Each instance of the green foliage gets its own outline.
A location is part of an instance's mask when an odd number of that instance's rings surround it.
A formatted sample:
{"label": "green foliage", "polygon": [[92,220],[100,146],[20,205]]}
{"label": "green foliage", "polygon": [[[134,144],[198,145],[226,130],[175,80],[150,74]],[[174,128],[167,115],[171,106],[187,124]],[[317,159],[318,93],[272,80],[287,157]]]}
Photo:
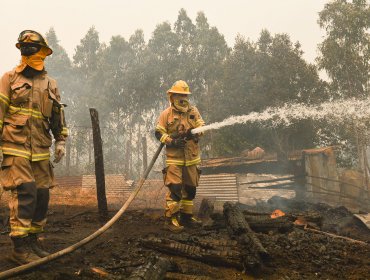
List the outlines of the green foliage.
{"label": "green foliage", "polygon": [[[319,14],[319,18],[318,22],[321,28],[326,31],[326,35],[319,47],[321,53],[317,60],[319,68],[326,71],[331,80],[330,87],[330,93],[333,98],[340,97],[352,97],[361,98],[369,96],[370,68],[370,5],[368,0],[355,0],[351,1],[343,0],[336,0],[326,4],[324,9]],[[352,166],[358,163],[361,152],[368,144],[368,137],[363,135],[367,131],[366,127],[361,127],[355,122],[349,127],[330,127],[317,125],[318,135],[316,142],[319,145],[340,145],[341,151],[339,159],[339,163],[345,166]]]}
{"label": "green foliage", "polygon": [[[315,66],[304,61],[299,43],[293,44],[287,34],[277,34],[273,37],[267,30],[263,30],[256,44],[240,36],[236,38],[234,47],[225,64],[221,92],[215,99],[216,108],[211,120],[221,120],[231,115],[243,115],[252,112],[259,112],[269,107],[280,106],[287,102],[314,103],[323,98],[323,85],[318,76]],[[217,133],[213,139],[213,144],[217,156],[226,153],[238,153],[247,147],[246,143],[259,145],[268,150],[283,153],[293,149],[312,147],[315,133],[310,122],[302,122],[289,128],[281,128],[273,130],[264,127],[246,126],[240,126],[236,129],[231,129],[227,136],[222,133]],[[234,148],[239,145],[239,149]]]}
{"label": "green foliage", "polygon": [[[125,173],[136,178],[140,173],[141,138],[146,135],[150,147],[157,143],[153,136],[154,128],[159,113],[168,106],[167,91],[177,79],[187,80],[192,92],[191,100],[199,109],[206,123],[220,121],[232,115],[243,115],[253,112],[260,112],[271,106],[280,106],[290,102],[308,104],[316,104],[337,96],[339,91],[347,96],[362,95],[368,91],[369,71],[368,17],[369,8],[365,1],[358,0],[350,3],[346,1],[331,1],[320,14],[319,24],[327,30],[327,36],[320,46],[321,54],[318,60],[318,67],[326,70],[333,82],[329,84],[319,79],[317,66],[306,62],[299,42],[293,42],[287,34],[272,34],[267,30],[262,30],[258,39],[254,42],[239,35],[231,49],[227,44],[224,37],[217,28],[211,25],[203,12],[199,12],[193,22],[184,9],[180,10],[174,25],[164,22],[157,25],[147,42],[142,30],[137,30],[128,39],[114,35],[107,44],[100,43],[98,31],[92,26],[75,50],[72,62],[59,44],[55,31],[51,29],[46,36],[55,52],[49,59],[47,67],[51,75],[57,79],[63,91],[63,97],[69,105],[67,112],[69,122],[73,129],[72,154],[74,166],[86,171],[92,159],[89,107],[95,107],[99,110],[103,136],[106,166],[109,172]],[[292,150],[313,147],[320,144],[330,145],[343,143],[343,139],[350,138],[351,134],[327,127],[323,124],[314,124],[309,121],[302,121],[287,128],[282,126],[271,129],[256,124],[247,126],[238,125],[206,133],[202,140],[205,156],[237,156],[244,150],[259,146],[268,151],[283,155]]]}
{"label": "green foliage", "polygon": [[319,47],[321,54],[318,58],[318,64],[321,69],[325,69],[332,81],[332,85],[339,95],[347,97],[357,97],[367,95],[369,90],[370,66],[370,36],[369,32],[370,24],[370,6],[368,1],[364,0],[355,0],[351,1],[341,0],[337,0],[326,4],[324,10],[320,12],[319,24],[326,32],[326,37]]}

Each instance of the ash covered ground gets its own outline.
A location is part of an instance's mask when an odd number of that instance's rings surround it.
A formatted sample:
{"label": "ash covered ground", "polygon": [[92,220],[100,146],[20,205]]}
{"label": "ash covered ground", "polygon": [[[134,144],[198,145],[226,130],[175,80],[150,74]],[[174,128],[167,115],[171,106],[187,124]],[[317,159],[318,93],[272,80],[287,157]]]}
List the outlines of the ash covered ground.
{"label": "ash covered ground", "polygon": [[[128,210],[114,226],[101,236],[86,246],[69,255],[13,279],[127,279],[141,266],[147,264],[150,259],[161,257],[170,261],[171,265],[164,279],[370,279],[370,231],[348,211],[344,207],[333,208],[323,204],[312,204],[274,197],[267,202],[260,203],[255,206],[239,205],[240,210],[262,213],[268,213],[275,209],[280,209],[288,214],[313,213],[321,216],[319,230],[329,232],[367,242],[363,245],[317,233],[305,231],[302,226],[292,226],[289,230],[260,232],[255,233],[270,256],[258,271],[249,271],[241,266],[210,262],[208,258],[203,260],[164,252],[145,246],[145,240],[152,239],[169,240],[185,243],[190,246],[200,242],[198,240],[232,240],[222,221],[223,213],[215,213],[207,222],[207,226],[197,229],[189,229],[179,235],[175,235],[162,229],[164,221],[161,210]],[[49,221],[46,232],[42,237],[42,244],[53,253],[82,239],[92,233],[102,225],[95,207],[69,206],[51,205],[49,212]],[[1,255],[0,260],[0,272],[15,267],[7,259],[7,255],[12,249],[7,233],[3,232],[0,236]],[[236,250],[244,250],[236,244]],[[112,210],[110,216],[115,215]],[[6,211],[3,205],[1,210]]]}

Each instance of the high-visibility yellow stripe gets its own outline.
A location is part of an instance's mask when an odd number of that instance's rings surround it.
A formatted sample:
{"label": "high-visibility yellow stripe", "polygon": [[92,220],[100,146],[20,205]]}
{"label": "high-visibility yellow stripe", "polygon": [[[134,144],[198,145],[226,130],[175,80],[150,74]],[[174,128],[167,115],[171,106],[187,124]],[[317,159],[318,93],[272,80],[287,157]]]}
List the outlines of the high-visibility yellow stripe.
{"label": "high-visibility yellow stripe", "polygon": [[0,96],[0,103],[2,103],[6,105],[6,107],[8,107],[10,103],[5,100]]}
{"label": "high-visibility yellow stripe", "polygon": [[162,143],[165,143],[166,139],[170,136],[168,134],[164,133],[160,139],[161,144]]}
{"label": "high-visibility yellow stripe", "polygon": [[11,226],[11,229],[20,230],[18,231],[28,232],[30,229],[30,227],[15,226]]}
{"label": "high-visibility yellow stripe", "polygon": [[156,130],[160,131],[167,132],[165,127],[162,126],[158,124],[156,127]]}
{"label": "high-visibility yellow stripe", "polygon": [[50,156],[50,153],[45,153],[41,154],[32,154],[32,157],[41,157]]}
{"label": "high-visibility yellow stripe", "polygon": [[64,136],[68,136],[69,135],[69,131],[68,128],[64,127],[63,128],[61,132],[61,135]]}
{"label": "high-visibility yellow stripe", "polygon": [[169,165],[177,165],[182,166],[184,165],[184,161],[178,160],[166,160],[166,164]]}
{"label": "high-visibility yellow stripe", "polygon": [[26,237],[28,235],[30,228],[30,227],[13,226],[11,226],[11,229],[10,236],[22,237]]}
{"label": "high-visibility yellow stripe", "polygon": [[8,106],[9,106],[10,102],[10,101],[9,97],[4,94],[0,92],[0,101]]}
{"label": "high-visibility yellow stripe", "polygon": [[184,161],[185,160],[171,160],[167,159],[166,162],[167,165],[173,165],[184,166],[184,164],[185,162],[185,166],[189,166],[197,164],[199,164],[201,161],[200,157],[196,158],[196,159],[184,162]]}
{"label": "high-visibility yellow stripe", "polygon": [[46,160],[50,159],[50,153],[45,153],[43,154],[32,154],[31,161],[39,161]]}
{"label": "high-visibility yellow stripe", "polygon": [[0,92],[0,97],[8,101],[9,102],[10,102],[10,98],[6,95],[4,93]]}
{"label": "high-visibility yellow stripe", "polygon": [[188,205],[193,205],[193,201],[191,200],[186,200],[184,199],[180,201],[181,204]]}
{"label": "high-visibility yellow stripe", "polygon": [[33,234],[37,233],[40,233],[44,231],[43,227],[36,227],[32,226],[29,231],[29,233],[35,233]]}
{"label": "high-visibility yellow stripe", "polygon": [[169,207],[173,205],[178,204],[178,202],[176,201],[171,200],[167,200],[166,203],[168,207],[169,205]]}
{"label": "high-visibility yellow stripe", "polygon": [[186,161],[186,166],[188,166],[200,163],[201,161],[200,157],[199,157],[195,159],[190,161]]}
{"label": "high-visibility yellow stripe", "polygon": [[32,158],[31,157],[31,153],[23,150],[20,150],[6,147],[2,147],[3,153],[3,154],[17,156],[22,157],[28,159]]}
{"label": "high-visibility yellow stripe", "polygon": [[22,108],[20,107],[10,106],[9,109],[10,114],[18,114],[27,116],[31,116],[35,118],[41,119],[45,119],[45,118],[40,111],[32,109]]}
{"label": "high-visibility yellow stripe", "polygon": [[0,129],[2,129],[3,125],[3,121],[1,119],[0,121]]}

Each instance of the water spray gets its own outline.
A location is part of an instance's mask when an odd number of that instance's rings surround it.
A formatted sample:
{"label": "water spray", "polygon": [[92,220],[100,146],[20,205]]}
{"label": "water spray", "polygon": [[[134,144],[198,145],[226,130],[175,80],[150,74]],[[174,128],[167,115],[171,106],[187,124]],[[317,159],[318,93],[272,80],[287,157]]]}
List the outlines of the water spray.
{"label": "water spray", "polygon": [[300,120],[310,119],[314,121],[325,120],[331,123],[351,123],[355,121],[361,122],[370,119],[370,97],[362,100],[354,99],[354,98],[342,100],[325,102],[319,105],[306,105],[298,103],[294,104],[286,104],[281,107],[269,107],[261,112],[253,112],[249,114],[240,116],[231,116],[225,120],[201,127],[196,128],[191,131],[194,134],[204,132],[210,130],[216,130],[226,126],[230,126],[235,124],[262,123],[264,126],[273,128],[281,125],[287,127]]}

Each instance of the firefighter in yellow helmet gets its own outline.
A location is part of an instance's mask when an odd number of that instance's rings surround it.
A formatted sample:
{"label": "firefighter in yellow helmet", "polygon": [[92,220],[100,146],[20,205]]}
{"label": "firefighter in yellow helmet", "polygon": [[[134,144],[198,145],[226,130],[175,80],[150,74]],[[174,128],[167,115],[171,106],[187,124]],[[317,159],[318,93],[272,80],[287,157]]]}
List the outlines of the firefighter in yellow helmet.
{"label": "firefighter in yellow helmet", "polygon": [[54,185],[53,167],[50,161],[50,153],[49,149],[52,143],[51,131],[55,140],[55,162],[59,162],[65,153],[65,143],[68,133],[65,123],[64,111],[56,81],[48,76],[44,67],[44,59],[53,53],[42,35],[32,30],[25,30],[20,33],[16,47],[20,49],[21,61],[19,65],[2,76],[0,83],[0,140],[3,157],[0,174],[0,185],[6,190],[11,191],[11,198],[9,203],[10,211],[10,222],[11,230],[10,235],[13,245],[12,259],[19,264],[25,264],[39,259],[48,255],[40,246],[37,236],[42,232],[45,225],[49,199],[49,188]]}
{"label": "firefighter in yellow helmet", "polygon": [[196,194],[196,188],[198,185],[200,173],[198,166],[201,162],[199,144],[199,135],[193,135],[190,130],[204,125],[204,122],[197,108],[189,103],[189,95],[191,94],[188,84],[184,81],[180,80],[175,82],[167,92],[169,96],[170,106],[161,113],[158,120],[155,131],[156,138],[161,142],[166,144],[166,167],[163,172],[164,174],[164,183],[168,188],[168,192],[166,196],[165,223],[165,228],[174,232],[181,232],[186,227],[191,227],[201,224],[193,215],[193,200]]}

